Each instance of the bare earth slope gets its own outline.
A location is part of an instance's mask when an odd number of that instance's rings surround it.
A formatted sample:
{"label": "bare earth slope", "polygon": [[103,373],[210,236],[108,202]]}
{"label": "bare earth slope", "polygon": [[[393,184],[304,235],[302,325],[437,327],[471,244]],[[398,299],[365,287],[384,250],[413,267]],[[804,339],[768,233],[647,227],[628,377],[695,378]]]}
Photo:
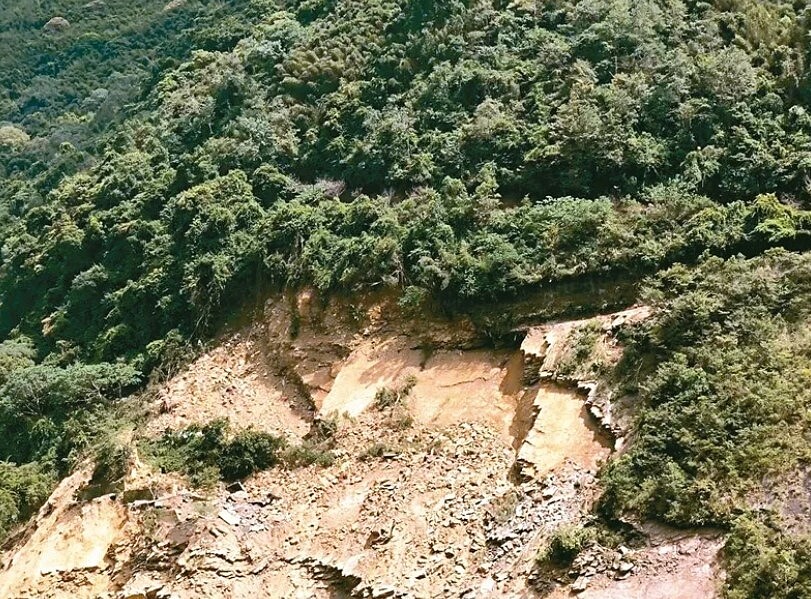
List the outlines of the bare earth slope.
{"label": "bare earth slope", "polygon": [[[556,529],[586,520],[598,494],[597,469],[622,443],[622,423],[615,418],[608,394],[597,382],[558,372],[572,330],[587,324],[600,331],[596,352],[610,360],[620,355],[613,332],[625,323],[647,317],[644,307],[583,321],[545,324],[519,332],[516,347],[488,348],[470,323],[402,320],[385,299],[349,309],[338,301],[325,306],[306,293],[293,302],[269,303],[262,321],[228,337],[159,389],[147,436],[225,416],[237,427],[255,426],[299,442],[318,419],[337,423],[332,467],[265,471],[236,486],[203,494],[175,476],[158,473],[136,460],[126,481],[126,491],[85,500],[77,498],[89,479],[89,466],[64,481],[17,544],[3,554],[0,569],[0,597],[109,597],[135,599],[166,597],[565,597],[576,591],[586,598],[714,598],[721,574],[715,559],[722,540],[710,530],[688,534],[649,529],[638,546],[609,549],[595,546],[579,557],[572,570],[553,580],[539,576],[534,558]],[[398,389],[410,381],[411,388],[398,406],[380,407],[375,398],[380,389]],[[292,322],[300,323],[296,337],[289,333]]]}

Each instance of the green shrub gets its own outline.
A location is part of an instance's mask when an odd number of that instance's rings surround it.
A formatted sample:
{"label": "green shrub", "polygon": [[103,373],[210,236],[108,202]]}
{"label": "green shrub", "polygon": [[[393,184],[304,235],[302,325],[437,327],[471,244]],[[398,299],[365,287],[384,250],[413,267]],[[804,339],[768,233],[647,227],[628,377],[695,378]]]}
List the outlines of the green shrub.
{"label": "green shrub", "polygon": [[380,442],[376,442],[371,445],[361,452],[358,457],[362,461],[368,461],[373,459],[380,458],[385,454],[391,450],[387,444]]}
{"label": "green shrub", "polygon": [[338,431],[338,422],[333,418],[318,418],[313,423],[307,439],[314,443],[332,444]]}
{"label": "green shrub", "polygon": [[35,365],[36,351],[31,340],[26,338],[10,339],[0,343],[0,386],[4,385],[12,373]]}
{"label": "green shrub", "polygon": [[0,462],[0,541],[17,525],[24,521],[34,513],[50,494],[56,482],[55,473],[47,470],[36,464],[28,464],[20,466],[6,462]]}
{"label": "green shrub", "polygon": [[553,534],[545,548],[539,554],[537,558],[538,562],[547,562],[557,567],[568,567],[582,551],[597,540],[597,533],[595,529],[576,526],[568,526],[558,530]]}
{"label": "green shrub", "polygon": [[661,273],[646,294],[659,310],[632,340],[636,366],[623,369],[639,391],[634,441],[625,454],[606,468],[603,507],[615,515],[627,509],[680,526],[727,525],[736,508],[746,509],[744,498],[766,475],[793,471],[810,458],[807,436],[811,428],[811,371],[806,367],[811,350],[811,307],[806,299],[811,283],[811,256],[774,251],[755,259],[710,259],[693,271],[680,267]]}
{"label": "green shrub", "polygon": [[334,464],[335,460],[335,456],[327,449],[320,445],[305,441],[304,443],[286,448],[280,456],[280,460],[285,468],[292,469],[308,467],[314,465],[321,467],[328,467]]}
{"label": "green shrub", "polygon": [[741,517],[734,522],[724,550],[726,561],[726,595],[728,599],[795,599],[811,597],[811,537],[806,535],[790,536],[749,517]]}
{"label": "green shrub", "polygon": [[166,433],[160,438],[143,441],[141,445],[145,456],[163,471],[176,471],[184,473],[196,484],[203,486],[215,479],[230,481],[246,477],[253,473],[277,465],[279,458],[279,453],[286,445],[282,438],[263,432],[249,429],[236,432],[232,432],[226,420],[217,420],[203,426],[192,426],[180,431]]}
{"label": "green shrub", "polygon": [[286,445],[281,438],[265,433],[252,430],[243,430],[233,435],[223,447],[217,463],[222,476],[225,480],[234,480],[246,477],[256,471],[263,470],[275,465],[278,460],[278,451]]}

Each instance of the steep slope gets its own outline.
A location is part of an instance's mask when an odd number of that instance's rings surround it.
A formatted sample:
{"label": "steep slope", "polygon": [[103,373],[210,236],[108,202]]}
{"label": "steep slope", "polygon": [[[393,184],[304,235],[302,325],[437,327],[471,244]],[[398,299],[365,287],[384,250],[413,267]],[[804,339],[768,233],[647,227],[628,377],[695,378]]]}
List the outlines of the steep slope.
{"label": "steep slope", "polygon": [[[293,319],[287,310],[270,305],[263,322],[233,334],[159,388],[145,435],[221,417],[300,440],[318,421],[336,423],[332,438],[333,465],[290,470],[276,468],[253,476],[244,483],[205,492],[191,490],[179,479],[135,460],[125,478],[123,492],[82,500],[91,471],[85,468],[61,484],[17,547],[4,555],[2,597],[341,597],[530,596],[572,583],[591,597],[714,597],[718,582],[715,561],[720,542],[705,536],[676,536],[666,531],[640,532],[633,548],[593,546],[570,573],[551,578],[536,566],[536,557],[557,530],[587,522],[599,489],[595,476],[600,463],[610,456],[620,424],[610,424],[611,401],[596,380],[580,386],[559,372],[574,330],[587,326],[599,331],[597,354],[618,357],[617,331],[648,316],[647,309],[522,329],[514,346],[488,350],[469,322],[403,321],[390,300],[367,302],[361,323],[350,323],[339,301],[305,318],[294,340],[285,334]],[[398,401],[381,402],[381,392],[404,389]],[[677,577],[682,579],[681,596],[668,584]]]}

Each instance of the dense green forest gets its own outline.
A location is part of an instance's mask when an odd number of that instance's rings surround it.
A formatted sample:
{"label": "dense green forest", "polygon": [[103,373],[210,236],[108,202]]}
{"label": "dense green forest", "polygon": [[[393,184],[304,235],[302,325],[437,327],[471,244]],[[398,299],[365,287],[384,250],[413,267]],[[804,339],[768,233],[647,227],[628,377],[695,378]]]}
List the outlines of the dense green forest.
{"label": "dense green forest", "polygon": [[811,114],[811,10],[803,0],[276,0],[96,1],[19,0],[0,9],[0,239],[0,459],[0,533],[27,517],[80,454],[92,446],[121,399],[138,390],[157,369],[180,357],[191,342],[206,338],[252,294],[310,284],[325,292],[350,292],[387,286],[401,289],[402,304],[417,309],[429,302],[451,312],[584,278],[646,279],[646,300],[662,308],[655,320],[632,335],[624,385],[639,395],[640,413],[634,448],[606,472],[605,514],[632,511],[679,525],[717,525],[731,529],[729,597],[810,597],[809,539],[790,536],[745,508],[744,494],[766,476],[790,473],[807,465],[811,407],[808,381],[811,262]]}

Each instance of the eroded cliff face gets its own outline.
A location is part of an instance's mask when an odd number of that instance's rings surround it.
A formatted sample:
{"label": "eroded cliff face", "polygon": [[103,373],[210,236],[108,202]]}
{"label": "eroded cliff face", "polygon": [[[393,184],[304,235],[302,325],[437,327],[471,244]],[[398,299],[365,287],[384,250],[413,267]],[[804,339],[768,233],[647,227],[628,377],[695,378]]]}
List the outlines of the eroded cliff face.
{"label": "eroded cliff face", "polygon": [[649,315],[644,306],[582,320],[528,325],[505,336],[497,348],[471,321],[404,317],[390,300],[370,297],[353,305],[304,293],[285,301],[269,302],[261,320],[228,336],[157,390],[147,425],[135,433],[149,436],[226,416],[237,427],[253,426],[298,442],[329,424],[335,462],[327,467],[266,470],[238,484],[205,492],[192,489],[179,476],[159,473],[135,458],[120,491],[85,499],[92,466],[88,465],[64,481],[18,541],[3,554],[0,597],[247,597],[562,597],[576,591],[587,597],[713,598],[720,574],[715,560],[722,540],[710,531],[678,534],[663,530],[642,530],[637,545],[610,549],[594,546],[578,558],[571,571],[548,575],[535,565],[538,552],[558,528],[587,521],[599,492],[597,471],[622,445],[627,415],[616,410],[594,364],[573,362],[575,331],[588,329],[596,342],[590,354],[606,367],[621,357],[616,331]]}

